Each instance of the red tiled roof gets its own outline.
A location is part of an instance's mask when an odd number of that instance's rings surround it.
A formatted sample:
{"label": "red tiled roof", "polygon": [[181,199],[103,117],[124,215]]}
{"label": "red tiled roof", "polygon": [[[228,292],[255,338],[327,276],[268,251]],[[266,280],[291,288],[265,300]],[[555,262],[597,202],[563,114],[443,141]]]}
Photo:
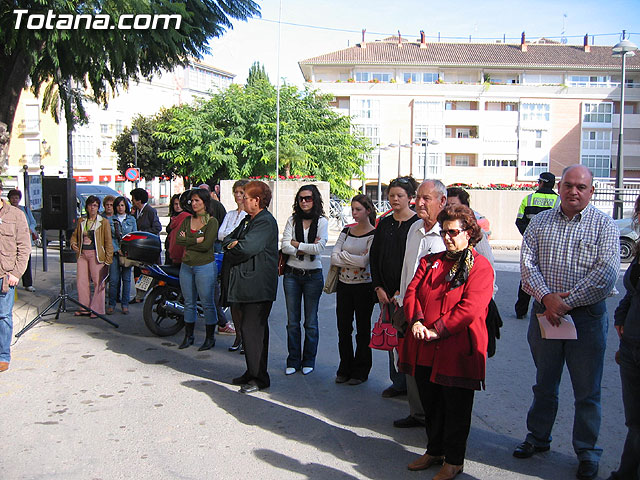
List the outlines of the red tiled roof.
{"label": "red tiled roof", "polygon": [[[395,42],[383,41],[366,43],[366,48],[361,48],[359,45],[300,61],[298,65],[397,65],[450,66],[519,67],[594,69],[620,69],[622,59],[612,56],[612,46],[590,46],[590,52],[585,52],[583,45],[543,44],[535,44],[527,43],[527,52],[522,52],[520,44],[447,43],[427,43],[425,48],[420,48],[420,43],[408,42],[399,47],[396,38]],[[627,69],[632,70],[640,70],[640,54],[633,57],[627,57]]]}

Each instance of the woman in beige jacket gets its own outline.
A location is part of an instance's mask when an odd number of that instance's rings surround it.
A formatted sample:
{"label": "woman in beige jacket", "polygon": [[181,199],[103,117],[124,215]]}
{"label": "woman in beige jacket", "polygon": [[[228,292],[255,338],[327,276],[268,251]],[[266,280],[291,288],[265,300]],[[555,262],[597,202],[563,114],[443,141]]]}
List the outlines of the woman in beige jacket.
{"label": "woman in beige jacket", "polygon": [[[109,221],[97,214],[100,204],[100,199],[92,195],[87,198],[85,205],[87,216],[79,219],[71,240],[71,247],[77,254],[77,286],[79,302],[100,314],[105,314],[105,283],[109,270],[108,266],[113,262],[113,246]],[[76,311],[75,316],[89,315],[90,311]],[[92,297],[90,293],[90,280],[94,285],[94,292]],[[95,314],[91,313],[91,317],[95,319]]]}

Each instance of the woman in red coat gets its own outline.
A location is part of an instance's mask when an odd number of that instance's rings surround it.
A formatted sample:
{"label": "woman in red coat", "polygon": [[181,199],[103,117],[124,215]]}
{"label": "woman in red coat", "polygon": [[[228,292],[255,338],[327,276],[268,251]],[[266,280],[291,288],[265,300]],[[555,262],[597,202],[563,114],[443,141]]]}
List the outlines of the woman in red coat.
{"label": "woman in red coat", "polygon": [[444,464],[433,480],[449,480],[462,471],[467,439],[470,430],[474,391],[484,387],[486,357],[488,338],[485,320],[493,290],[494,273],[488,260],[476,252],[473,247],[481,238],[481,230],[471,209],[461,205],[446,207],[437,217],[447,251],[423,257],[416,273],[405,294],[404,307],[409,327],[400,351],[400,368],[406,373],[415,376],[425,413],[428,442],[426,453],[408,466],[409,470],[422,470],[437,464]]}

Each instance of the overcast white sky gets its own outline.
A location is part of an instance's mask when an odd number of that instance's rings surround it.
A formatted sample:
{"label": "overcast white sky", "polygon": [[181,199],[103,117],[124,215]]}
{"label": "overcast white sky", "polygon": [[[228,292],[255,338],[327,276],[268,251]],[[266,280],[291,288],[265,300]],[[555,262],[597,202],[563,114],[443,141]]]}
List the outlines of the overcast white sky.
{"label": "overcast white sky", "polygon": [[[470,34],[474,42],[483,38],[492,43],[506,35],[508,42],[519,41],[522,30],[526,32],[527,40],[544,36],[559,40],[564,26],[569,43],[581,43],[584,34],[595,35],[595,45],[613,45],[620,40],[620,32],[624,29],[631,33],[630,39],[640,46],[640,0],[526,0],[444,1],[410,0],[282,0],[280,66],[280,75],[289,83],[301,85],[303,81],[297,62],[301,60],[348,47],[360,42],[362,28],[367,29],[366,40],[372,41],[396,34],[399,29],[403,37],[413,41],[419,37],[420,30],[424,30],[428,40],[436,41],[439,32],[443,41],[468,41]],[[264,64],[272,82],[277,82],[278,19],[280,0],[257,0],[262,12],[262,18],[237,23],[222,37],[211,42],[212,55],[205,58],[206,62],[235,74],[237,83],[244,83],[249,68],[255,60]]]}

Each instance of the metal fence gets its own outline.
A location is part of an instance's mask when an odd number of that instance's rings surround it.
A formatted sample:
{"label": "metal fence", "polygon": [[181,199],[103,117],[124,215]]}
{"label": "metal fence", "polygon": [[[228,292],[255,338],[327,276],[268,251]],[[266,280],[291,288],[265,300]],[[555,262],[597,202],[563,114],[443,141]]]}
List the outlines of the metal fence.
{"label": "metal fence", "polygon": [[[594,180],[595,191],[592,200],[593,205],[602,211],[610,215],[613,213],[613,209],[615,194],[615,185],[614,181],[608,180]],[[624,218],[630,217],[633,211],[634,204],[637,198],[640,194],[640,182],[624,180],[622,191],[620,192],[624,205]]]}

